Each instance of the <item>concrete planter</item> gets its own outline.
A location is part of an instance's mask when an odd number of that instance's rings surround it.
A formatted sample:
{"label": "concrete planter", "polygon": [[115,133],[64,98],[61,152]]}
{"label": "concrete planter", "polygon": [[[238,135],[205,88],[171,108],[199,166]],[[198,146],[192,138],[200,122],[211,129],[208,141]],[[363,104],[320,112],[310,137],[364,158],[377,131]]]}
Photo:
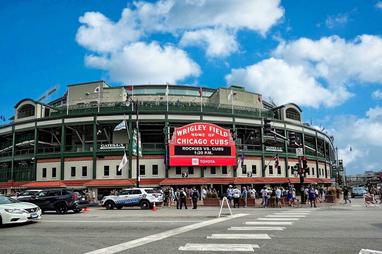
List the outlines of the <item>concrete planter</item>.
{"label": "concrete planter", "polygon": [[203,201],[203,205],[206,206],[220,206],[220,200],[216,198],[204,198]]}

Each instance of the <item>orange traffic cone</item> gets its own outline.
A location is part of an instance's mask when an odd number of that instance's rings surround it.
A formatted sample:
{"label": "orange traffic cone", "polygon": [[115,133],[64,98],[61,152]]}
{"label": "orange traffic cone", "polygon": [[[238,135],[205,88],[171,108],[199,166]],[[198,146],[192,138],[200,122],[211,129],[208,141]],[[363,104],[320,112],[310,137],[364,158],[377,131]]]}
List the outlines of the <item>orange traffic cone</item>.
{"label": "orange traffic cone", "polygon": [[89,211],[88,207],[84,207],[83,210],[84,214],[85,213]]}
{"label": "orange traffic cone", "polygon": [[157,203],[153,202],[152,210],[153,212],[157,211],[156,204]]}

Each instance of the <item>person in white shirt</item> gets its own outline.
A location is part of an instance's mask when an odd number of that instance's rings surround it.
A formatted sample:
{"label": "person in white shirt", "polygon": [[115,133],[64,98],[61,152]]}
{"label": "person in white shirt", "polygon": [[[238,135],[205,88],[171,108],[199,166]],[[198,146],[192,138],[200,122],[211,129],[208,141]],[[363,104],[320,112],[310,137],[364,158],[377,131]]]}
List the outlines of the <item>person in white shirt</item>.
{"label": "person in white shirt", "polygon": [[236,187],[233,191],[234,207],[235,209],[237,205],[237,208],[239,208],[240,204],[239,205],[240,201],[240,198],[241,194],[240,190]]}
{"label": "person in white shirt", "polygon": [[282,192],[278,186],[275,192],[276,200],[276,207],[282,208],[281,207],[281,196]]}

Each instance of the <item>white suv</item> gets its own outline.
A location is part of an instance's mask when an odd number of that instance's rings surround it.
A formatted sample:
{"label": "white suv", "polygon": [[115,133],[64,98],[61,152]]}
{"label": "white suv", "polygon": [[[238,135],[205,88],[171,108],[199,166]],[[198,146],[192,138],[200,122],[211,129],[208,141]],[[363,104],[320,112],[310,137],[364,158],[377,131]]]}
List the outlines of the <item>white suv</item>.
{"label": "white suv", "polygon": [[152,207],[154,202],[159,203],[163,202],[163,194],[158,190],[151,188],[133,188],[129,189],[124,189],[119,191],[118,195],[114,195],[106,196],[101,200],[101,205],[109,210],[115,209],[113,208],[121,209],[125,206],[138,206],[142,209],[147,209]]}

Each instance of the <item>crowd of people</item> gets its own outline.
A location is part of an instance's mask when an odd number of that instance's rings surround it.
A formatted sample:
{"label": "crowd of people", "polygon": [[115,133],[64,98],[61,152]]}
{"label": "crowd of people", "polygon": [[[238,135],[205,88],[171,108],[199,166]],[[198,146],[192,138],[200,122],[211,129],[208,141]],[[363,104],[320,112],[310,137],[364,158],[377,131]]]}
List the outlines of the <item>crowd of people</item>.
{"label": "crowd of people", "polygon": [[[213,188],[203,188],[199,191],[195,187],[191,188],[174,188],[170,186],[162,188],[164,199],[163,205],[169,207],[176,206],[177,209],[187,208],[187,199],[191,199],[193,205],[193,209],[197,209],[198,200],[203,200],[206,198],[219,198],[226,197],[233,208],[248,207],[248,200],[253,199],[251,204],[255,204],[257,199],[261,200],[260,206],[265,208],[270,207],[278,207],[287,206],[296,207],[299,202],[296,197],[296,189],[293,187],[285,188],[281,186],[277,186],[273,187],[269,186],[265,186],[258,191],[254,188],[250,186],[242,186],[241,188],[238,186],[229,185],[225,193],[221,193],[217,190]],[[307,186],[304,190],[304,194],[305,198],[311,207],[317,207],[317,202],[322,202],[325,200],[325,196],[327,192],[327,188],[323,187]]]}

